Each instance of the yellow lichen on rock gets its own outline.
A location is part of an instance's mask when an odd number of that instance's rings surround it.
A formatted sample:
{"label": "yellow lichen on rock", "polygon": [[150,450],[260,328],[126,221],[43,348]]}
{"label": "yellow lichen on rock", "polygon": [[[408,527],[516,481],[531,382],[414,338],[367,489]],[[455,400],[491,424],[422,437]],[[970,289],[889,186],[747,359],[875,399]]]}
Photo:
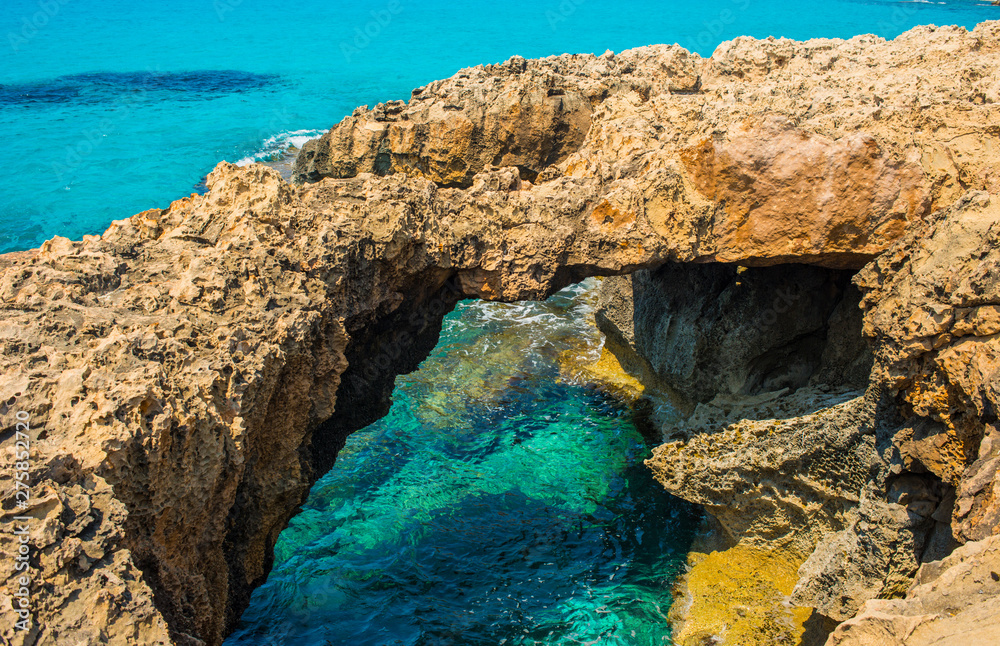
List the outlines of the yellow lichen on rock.
{"label": "yellow lichen on rock", "polygon": [[642,383],[622,367],[617,357],[604,346],[597,361],[593,361],[592,356],[574,350],[563,352],[560,356],[561,371],[564,379],[572,383],[580,383],[595,386],[628,403],[636,402],[642,397],[646,389]]}
{"label": "yellow lichen on rock", "polygon": [[721,644],[745,646],[773,646],[777,644],[798,644],[806,630],[804,625],[812,613],[811,609],[791,606],[786,601],[797,580],[797,571],[804,558],[791,551],[783,550],[768,551],[742,545],[737,545],[726,550],[705,553],[691,552],[688,559],[690,569],[680,582],[676,599],[669,615],[674,629],[673,642],[679,646],[700,646],[704,644]]}

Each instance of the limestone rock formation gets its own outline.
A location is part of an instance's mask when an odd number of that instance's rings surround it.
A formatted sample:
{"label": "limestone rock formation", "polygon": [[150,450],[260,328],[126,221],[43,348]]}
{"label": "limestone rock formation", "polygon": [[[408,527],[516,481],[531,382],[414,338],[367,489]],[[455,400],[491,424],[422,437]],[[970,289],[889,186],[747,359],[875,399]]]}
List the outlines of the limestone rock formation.
{"label": "limestone rock formation", "polygon": [[[977,307],[992,302],[996,280],[989,278],[965,290],[965,301],[953,285],[996,271],[997,228],[1000,221],[993,198],[983,193],[968,195],[912,231],[885,254],[864,269],[856,280],[865,291],[865,333],[874,340],[877,358],[872,385],[883,390],[899,418],[896,423],[882,424],[875,434],[881,456],[874,477],[862,493],[858,520],[848,529],[825,539],[802,568],[794,598],[840,620],[849,619],[865,601],[874,597],[890,598],[903,593],[920,563],[938,559],[950,552],[956,542],[986,537],[996,532],[994,413],[983,407],[983,393],[996,385],[997,367],[992,329],[958,326],[958,334],[944,334],[956,318],[947,306],[967,306],[960,312],[976,321]],[[957,352],[968,353],[958,362],[949,359]]]}
{"label": "limestone rock formation", "polygon": [[[395,375],[413,369],[434,345],[444,315],[461,296],[505,300],[540,298],[585,276],[625,274],[670,263],[731,263],[755,268],[789,262],[856,271],[929,216],[974,188],[998,194],[995,145],[1000,119],[1000,23],[986,23],[975,30],[919,28],[889,43],[873,37],[811,41],[737,39],[706,60],[667,46],[599,56],[569,56],[469,70],[420,90],[409,102],[360,111],[303,153],[300,175],[314,184],[291,186],[270,169],[220,164],[207,180],[208,192],[116,222],[102,236],[49,240],[38,250],[0,260],[1,486],[13,490],[15,417],[22,410],[30,416],[30,508],[2,507],[3,520],[29,515],[33,633],[2,629],[14,644],[129,643],[219,644],[269,570],[274,542],[315,479],[332,463],[346,435],[386,413]],[[959,536],[979,537],[994,515],[995,442],[975,440],[996,417],[991,317],[997,273],[963,244],[950,245],[969,266],[968,281],[939,284],[949,263],[910,239],[864,275],[861,285],[887,302],[912,288],[916,311],[944,312],[908,322],[870,300],[867,328],[877,339],[879,367],[916,420],[899,463],[915,460],[957,487]],[[18,584],[14,565],[5,559],[0,575],[3,607],[10,607]],[[989,198],[978,197],[976,232],[993,245]],[[964,226],[948,218],[933,226],[937,239]]]}
{"label": "limestone rock formation", "polygon": [[635,354],[647,361],[651,370],[676,393],[694,402],[707,402],[717,396],[747,396],[821,383],[863,390],[867,383],[871,365],[870,351],[860,338],[859,292],[850,284],[851,272],[796,265],[749,268],[715,264],[694,266],[670,264],[653,271],[642,270],[630,276],[608,279],[602,289],[597,321],[621,354]]}
{"label": "limestone rock formation", "polygon": [[[116,223],[103,235],[76,242],[55,238],[30,257],[17,259],[0,274],[0,293],[6,309],[0,333],[4,367],[0,392],[9,405],[4,424],[13,429],[13,410],[30,413],[36,452],[30,477],[36,491],[50,491],[53,501],[29,512],[42,524],[58,519],[83,482],[87,491],[114,488],[117,514],[108,506],[93,515],[87,531],[125,536],[101,558],[57,560],[61,596],[47,595],[37,617],[44,630],[39,641],[118,638],[114,623],[86,623],[77,631],[59,621],[69,603],[100,587],[106,564],[123,558],[132,602],[154,604],[178,639],[218,643],[268,571],[273,543],[317,475],[330,464],[346,434],[386,413],[395,371],[411,369],[433,348],[442,317],[462,295],[496,298],[540,297],[593,271],[593,266],[560,265],[558,257],[593,258],[609,238],[586,215],[586,193],[569,190],[522,192],[516,172],[498,171],[478,178],[502,188],[444,192],[427,180],[356,178],[296,189],[265,167],[238,168],[223,163],[208,177],[209,192]],[[624,231],[612,251],[595,260],[598,271],[619,272],[648,261],[650,252],[635,244],[637,231]],[[43,560],[65,546],[41,536],[31,544]],[[521,230],[517,240],[504,234],[512,226]]]}
{"label": "limestone rock formation", "polygon": [[657,479],[674,495],[703,505],[715,520],[712,552],[704,558],[689,558],[690,569],[681,582],[680,596],[691,601],[671,609],[676,644],[688,646],[714,641],[752,646],[776,644],[822,643],[825,633],[812,634],[830,613],[810,616],[816,600],[793,604],[786,603],[796,586],[796,572],[820,541],[856,522],[859,498],[877,459],[871,425],[873,403],[859,392],[827,387],[805,387],[790,395],[784,390],[753,397],[716,397],[710,404],[699,404],[690,418],[664,430],[669,439],[646,461]]}
{"label": "limestone rock formation", "polygon": [[[996,518],[998,443],[993,395],[999,378],[995,347],[998,329],[961,322],[988,316],[1000,275],[1000,216],[994,197],[974,192],[916,227],[858,275],[857,282],[864,289],[865,331],[875,347],[876,361],[866,398],[870,404],[813,431],[796,430],[791,436],[760,439],[759,411],[734,402],[729,406],[748,420],[732,423],[733,411],[702,404],[684,425],[667,433],[677,438],[658,448],[650,464],[659,479],[676,495],[705,504],[734,542],[750,546],[763,540],[779,549],[794,543],[816,548],[803,564],[791,600],[838,621],[848,620],[863,607],[880,618],[883,606],[871,599],[891,599],[905,593],[920,566],[949,555],[958,541],[984,539],[1000,531]],[[789,519],[818,511],[810,460],[799,459],[828,451],[839,466],[832,481],[839,487],[840,515]],[[957,594],[949,603],[970,622],[957,633],[988,634],[991,629],[977,596]],[[830,643],[911,643],[906,636],[923,620],[898,620],[891,628],[878,627],[897,641],[853,628],[857,642],[840,635]],[[769,424],[772,430],[836,414],[841,405],[825,405],[817,413]],[[854,459],[842,444],[853,429],[863,438],[867,452]],[[775,398],[773,408],[802,409],[794,395]],[[919,607],[928,588],[913,588],[906,599]],[[936,640],[958,624],[926,629]],[[776,466],[775,458],[796,463],[793,468]]]}
{"label": "limestone rock formation", "polygon": [[876,341],[879,353],[876,377],[898,393],[899,406],[915,419],[893,439],[905,468],[923,468],[958,488],[954,528],[967,540],[981,539],[992,534],[1000,517],[1000,502],[994,488],[997,452],[996,425],[1000,408],[1000,198],[982,193],[969,195],[911,232],[887,253],[862,271],[858,280],[865,292],[865,333]]}
{"label": "limestone rock formation", "polygon": [[[922,561],[934,554],[936,546],[931,538],[939,528],[948,531],[947,512],[950,507],[939,484],[913,475],[894,480],[887,497],[876,483],[866,483],[858,493],[859,503],[849,516],[852,523],[840,531],[826,535],[799,569],[799,579],[790,596],[795,605],[815,608],[822,615],[841,622],[854,615],[862,604],[873,598],[888,598],[904,593]],[[955,546],[949,541],[944,547],[949,550]]]}
{"label": "limestone rock formation", "polygon": [[806,557],[823,535],[845,527],[869,474],[874,449],[870,430],[864,427],[864,398],[851,391],[831,392],[805,388],[781,403],[797,413],[810,409],[815,412],[785,419],[767,418],[765,405],[755,409],[738,403],[730,415],[735,421],[727,425],[725,419],[700,410],[685,425],[690,438],[661,444],[647,462],[657,479],[672,493],[703,506],[718,520],[731,543],[743,542],[752,547],[792,550]]}
{"label": "limestone rock formation", "polygon": [[679,47],[655,46],[634,50],[619,57],[565,56],[533,61],[515,57],[500,65],[480,66],[461,71],[456,76],[413,90],[409,104],[397,101],[360,108],[320,138],[306,143],[295,164],[295,181],[316,181],[324,177],[346,178],[365,172],[386,175],[400,172],[429,179],[443,186],[470,187],[476,174],[489,167],[516,167],[523,179],[534,181],[542,171],[560,162],[580,148],[590,128],[592,110],[611,94],[624,91],[644,93],[693,90],[697,87],[700,58]]}
{"label": "limestone rock formation", "polygon": [[[996,23],[985,23],[970,33],[960,28],[917,28],[888,43],[872,35],[840,40],[739,39],[723,44],[707,61],[675,47],[645,47],[601,56],[569,55],[531,61],[515,58],[502,65],[470,68],[416,91],[409,104],[392,103],[357,112],[303,151],[295,177],[307,181],[371,172],[382,175],[401,172],[451,186],[469,186],[476,172],[498,165],[516,165],[523,180],[541,184],[561,176],[598,182],[604,187],[594,213],[610,226],[629,226],[641,210],[658,235],[671,239],[679,259],[766,264],[797,262],[858,269],[901,235],[911,221],[952,203],[971,188],[1000,192],[1000,174],[989,161],[1000,119],[994,106],[1000,98],[1000,80],[994,65],[998,52]],[[541,131],[543,126],[554,126],[562,138]]]}
{"label": "limestone rock formation", "polygon": [[993,537],[965,544],[945,559],[923,565],[918,572],[912,586],[904,598],[888,600],[869,600],[857,615],[839,626],[828,641],[829,646],[963,646],[1000,643],[1000,627],[995,620],[1000,613],[1000,539]]}

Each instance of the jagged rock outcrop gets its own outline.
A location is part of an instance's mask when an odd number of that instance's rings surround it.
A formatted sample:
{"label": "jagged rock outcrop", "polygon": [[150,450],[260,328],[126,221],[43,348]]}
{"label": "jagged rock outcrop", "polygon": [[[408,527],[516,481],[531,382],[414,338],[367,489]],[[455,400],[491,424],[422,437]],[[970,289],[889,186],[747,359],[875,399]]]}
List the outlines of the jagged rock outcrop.
{"label": "jagged rock outcrop", "polygon": [[[468,70],[418,92],[408,106],[384,105],[355,115],[305,152],[300,173],[315,184],[293,187],[267,168],[221,165],[208,177],[208,192],[116,222],[102,236],[48,241],[38,251],[0,260],[0,390],[4,488],[12,489],[16,411],[30,415],[32,501],[22,510],[6,498],[2,517],[30,516],[32,633],[2,628],[12,643],[219,644],[269,570],[273,544],[313,481],[332,462],[346,434],[385,413],[395,374],[414,368],[436,341],[441,318],[461,296],[508,300],[542,297],[585,276],[622,274],[672,263],[733,263],[753,267],[795,262],[835,269],[859,269],[933,212],[973,188],[998,193],[993,147],[1000,127],[1000,24],[987,23],[974,30],[920,28],[889,43],[873,37],[806,42],[741,39],[725,44],[708,61],[669,47],[641,48],[617,55],[563,57]],[[969,336],[934,337],[922,354],[914,354],[892,317],[871,316],[874,332],[911,353],[883,364],[905,376],[917,360],[942,377],[893,382],[916,413],[956,431],[965,461],[948,461],[967,506],[955,506],[972,537],[993,512],[985,480],[995,467],[990,453],[979,458],[972,412],[994,400],[986,354],[965,354]],[[956,311],[977,307],[970,335],[989,330],[984,301],[951,302]],[[13,563],[2,562],[3,607],[12,604],[16,581]],[[957,359],[974,357],[978,372],[959,372]],[[988,272],[968,287],[989,295]],[[13,535],[2,535],[0,549],[11,554]]]}
{"label": "jagged rock outcrop", "polygon": [[[994,106],[1000,98],[1000,84],[994,63],[997,55],[996,24],[985,23],[970,33],[954,28],[917,28],[890,42],[868,35],[845,41],[819,39],[805,42],[741,38],[724,44],[706,61],[675,47],[655,46],[599,56],[563,56],[471,68],[421,89],[406,106],[394,103],[355,113],[305,150],[296,171],[301,180],[348,176],[364,171],[385,174],[400,172],[455,186],[470,185],[474,174],[497,163],[521,168],[522,179],[541,184],[561,175],[600,183],[605,191],[595,211],[610,224],[626,227],[641,209],[659,235],[672,238],[700,261],[736,262],[749,258],[760,264],[795,262],[858,269],[903,233],[909,222],[952,203],[969,189],[1000,190],[1000,174],[989,162],[1000,119]],[[553,156],[538,126],[552,123],[555,98],[569,115],[579,103],[589,104],[589,131]],[[506,115],[498,126],[491,115]]]}
{"label": "jagged rock outcrop", "polygon": [[839,626],[828,641],[829,646],[962,646],[1000,643],[1000,627],[995,621],[1000,612],[1000,539],[995,536],[979,541],[967,543],[942,560],[921,566],[905,598],[888,600],[879,599],[866,602],[857,616]]}
{"label": "jagged rock outcrop", "polygon": [[[910,618],[928,588],[912,588],[905,606],[865,601],[903,596],[921,565],[947,557],[957,543],[997,535],[997,476],[996,389],[1000,376],[996,345],[1000,330],[991,323],[1000,279],[1000,216],[994,196],[974,192],[914,228],[854,279],[864,292],[864,330],[877,356],[863,407],[860,398],[844,404],[805,405],[795,400],[812,393],[809,387],[789,396],[779,392],[758,398],[717,396],[711,403],[699,405],[688,421],[664,431],[669,439],[648,463],[669,491],[707,506],[733,544],[814,550],[804,562],[790,600],[796,605],[814,608],[824,616],[844,622],[865,606],[870,614],[862,623],[876,632],[845,627],[830,643],[930,643],[956,627],[938,617],[895,619],[882,614],[883,607]],[[969,619],[962,634],[989,634],[978,596],[952,597],[951,606]],[[641,330],[640,316],[659,322],[665,312],[643,305],[646,294],[634,297],[635,330]],[[832,480],[814,476],[813,471],[824,464],[837,464]],[[689,327],[712,329],[712,317],[705,323],[690,321]],[[906,637],[926,622],[921,637]],[[740,326],[731,324],[729,334],[740,335]],[[734,320],[741,320],[740,308],[734,308]],[[689,577],[697,581],[699,564]],[[825,511],[833,501],[836,515]]]}
{"label": "jagged rock outcrop", "polygon": [[865,427],[864,398],[852,391],[828,392],[816,389],[803,389],[775,404],[800,414],[806,409],[814,412],[784,419],[777,418],[766,402],[756,407],[737,404],[728,423],[702,408],[684,425],[690,439],[665,443],[656,449],[647,463],[667,489],[703,506],[720,524],[729,541],[759,548],[785,549],[806,556],[824,534],[844,528],[870,473],[874,449],[871,431]]}
{"label": "jagged rock outcrop", "polygon": [[872,401],[856,391],[823,387],[804,387],[789,395],[787,389],[753,397],[729,397],[720,395],[707,404],[699,404],[690,418],[664,429],[669,438],[646,463],[668,491],[703,506],[713,516],[710,553],[703,557],[695,549],[678,590],[682,602],[671,609],[674,642],[683,645],[717,642],[750,645],[823,643],[811,635],[811,625],[823,620],[811,617],[811,603],[794,607],[785,602],[795,587],[798,568],[822,538],[845,528],[856,518],[860,492],[868,481],[876,458],[871,422]]}
{"label": "jagged rock outcrop", "polygon": [[441,186],[470,187],[476,174],[489,167],[516,167],[523,179],[535,181],[540,173],[579,150],[590,128],[593,109],[611,94],[625,91],[647,96],[653,93],[694,90],[699,85],[698,68],[701,58],[677,46],[655,46],[633,50],[617,57],[566,56],[530,61],[517,56],[502,64],[476,67],[461,71],[450,79],[437,81],[412,91],[410,102],[396,101],[376,105],[375,109],[360,108],[320,138],[306,143],[296,161],[294,179],[299,182],[316,181],[325,177],[344,178],[363,173],[386,175],[400,172],[430,179]]}
{"label": "jagged rock outcrop", "polygon": [[[117,577],[135,580],[128,603],[154,603],[177,641],[217,643],[245,606],[251,589],[266,577],[273,542],[324,466],[328,467],[346,434],[385,414],[395,373],[414,368],[435,343],[441,319],[460,296],[539,298],[592,272],[619,272],[651,260],[637,230],[623,230],[617,241],[589,218],[587,192],[566,189],[523,192],[516,171],[485,174],[471,191],[443,191],[427,180],[356,178],[295,189],[269,168],[221,165],[208,177],[209,192],[114,224],[104,235],[77,242],[54,238],[31,257],[15,260],[0,276],[0,291],[6,310],[0,332],[4,369],[0,391],[10,410],[30,413],[36,446],[31,478],[35,491],[49,491],[63,506],[36,501],[20,513],[35,517],[32,547],[43,561],[51,553],[58,566],[43,585],[65,578],[57,593],[39,593],[40,642],[129,640],[109,623],[55,621],[72,601],[100,587],[106,563],[125,558]],[[113,486],[120,515],[105,507],[92,514],[85,528],[120,540],[93,560],[58,559],[73,520],[62,511],[83,481],[96,492]],[[116,597],[111,616],[129,611]],[[572,256],[588,262],[564,264]],[[517,227],[516,240],[504,232]]]}
{"label": "jagged rock outcrop", "polygon": [[917,228],[859,275],[858,283],[865,291],[865,334],[875,339],[879,356],[875,378],[893,388],[900,407],[913,421],[892,439],[903,469],[923,468],[958,489],[954,520],[956,532],[966,540],[978,540],[999,531],[1000,505],[993,485],[998,447],[993,439],[1000,410],[1000,204],[997,197],[981,193],[970,195]]}
{"label": "jagged rock outcrop", "polygon": [[871,384],[888,392],[901,418],[898,424],[882,425],[876,436],[882,459],[872,484],[885,490],[868,493],[872,501],[854,529],[830,538],[804,565],[796,596],[840,619],[849,619],[863,602],[875,596],[888,597],[903,593],[919,563],[944,557],[958,541],[983,539],[1000,532],[997,522],[997,388],[1000,383],[999,327],[991,320],[1000,298],[1000,215],[996,197],[975,192],[913,229],[885,254],[865,268],[856,279],[865,293],[865,334],[873,339],[877,358]]}

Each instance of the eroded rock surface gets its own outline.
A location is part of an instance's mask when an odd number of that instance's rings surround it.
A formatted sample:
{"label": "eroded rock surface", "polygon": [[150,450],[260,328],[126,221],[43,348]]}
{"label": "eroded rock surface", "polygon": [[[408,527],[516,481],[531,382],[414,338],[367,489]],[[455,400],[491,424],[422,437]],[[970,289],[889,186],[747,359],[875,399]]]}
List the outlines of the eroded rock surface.
{"label": "eroded rock surface", "polygon": [[967,540],[979,540],[996,532],[1000,502],[994,488],[997,452],[996,429],[1000,403],[1000,198],[983,193],[971,194],[912,231],[892,249],[862,271],[857,282],[865,291],[865,333],[874,338],[878,348],[877,378],[898,393],[899,405],[914,421],[893,438],[903,467],[919,466],[958,488],[959,499],[955,509],[955,529]]}
{"label": "eroded rock surface", "polygon": [[994,536],[980,541],[967,543],[945,559],[925,564],[919,570],[906,596],[900,599],[867,601],[857,616],[839,626],[828,641],[829,646],[920,646],[933,644],[937,646],[963,646],[1000,643],[1000,626],[996,621],[1000,611],[1000,538]]}
{"label": "eroded rock surface", "polygon": [[523,179],[542,184],[562,175],[601,184],[603,189],[594,214],[612,226],[629,226],[642,211],[656,232],[703,261],[801,262],[858,269],[904,232],[909,222],[952,203],[970,188],[1000,192],[1000,174],[990,162],[1000,122],[995,105],[999,99],[997,24],[985,23],[972,32],[954,28],[917,28],[888,43],[876,37],[807,41],[738,39],[722,44],[709,60],[674,47],[652,46],[599,56],[575,55],[475,67],[415,91],[409,103],[380,104],[371,110],[360,110],[304,149],[296,170],[299,180],[401,172],[449,186],[470,186],[476,173],[492,166],[516,166]]}
{"label": "eroded rock surface", "polygon": [[[647,464],[668,492],[701,505],[714,517],[711,553],[707,558],[689,558],[690,569],[680,582],[679,596],[692,602],[671,608],[675,641],[683,646],[715,642],[757,646],[773,644],[821,644],[829,613],[812,614],[816,601],[788,603],[798,578],[795,573],[820,542],[832,534],[848,529],[857,518],[859,499],[877,460],[871,424],[873,403],[861,392],[825,387],[805,387],[790,395],[785,390],[752,397],[717,397],[708,404],[700,404],[689,418],[664,430],[669,440],[655,450]],[[713,583],[706,591],[705,580]]]}
{"label": "eroded rock surface", "polygon": [[620,354],[634,354],[649,364],[649,369],[675,392],[694,403],[705,403],[717,396],[753,396],[785,389],[791,391],[816,383],[863,389],[867,383],[873,357],[861,338],[860,292],[850,284],[851,272],[798,265],[752,268],[715,264],[694,266],[670,264],[653,271],[643,270],[629,276],[609,278],[603,284],[597,322]]}
{"label": "eroded rock surface", "polygon": [[[973,192],[919,224],[855,278],[864,293],[864,331],[874,347],[876,360],[866,395],[846,403],[798,402],[810,389],[755,398],[718,396],[677,427],[665,429],[668,440],[648,463],[671,492],[704,505],[716,517],[732,543],[742,546],[769,545],[779,549],[794,546],[807,555],[790,601],[840,622],[862,610],[864,630],[844,627],[829,643],[912,643],[931,643],[955,629],[956,634],[992,635],[980,597],[958,591],[950,603],[969,623],[960,628],[941,617],[909,618],[929,589],[917,586],[906,593],[919,568],[947,556],[960,542],[986,539],[1000,532],[996,517],[997,466],[996,386],[1000,379],[995,343],[999,332],[988,321],[1000,280],[1000,218],[995,197]],[[901,606],[869,600],[898,598],[907,593],[907,606]],[[837,464],[828,478],[812,473],[824,464]],[[884,617],[883,607],[907,617]]]}
{"label": "eroded rock surface", "polygon": [[[274,542],[312,483],[333,460],[346,434],[385,413],[395,373],[411,370],[434,345],[442,317],[461,296],[505,300],[540,298],[585,276],[623,274],[670,263],[801,264],[856,270],[969,188],[998,193],[994,150],[999,127],[1000,23],[986,23],[975,30],[919,28],[889,43],[870,36],[841,41],[738,40],[722,45],[710,61],[660,45],[614,55],[563,57],[468,70],[416,92],[409,105],[387,104],[359,112],[303,153],[300,176],[315,183],[296,188],[265,167],[221,164],[208,178],[209,191],[116,223],[103,234],[75,242],[60,238],[0,263],[0,388],[4,489],[12,489],[14,413],[30,414],[32,503],[19,511],[5,498],[3,516],[30,515],[35,633],[3,631],[14,644],[121,643],[219,644],[269,570]],[[913,346],[892,312],[868,316],[887,378],[919,419],[942,425],[943,433],[914,429],[909,456],[958,486],[961,498],[955,512],[962,536],[978,536],[993,512],[994,443],[976,441],[996,402],[989,313],[997,277],[988,263],[974,268],[953,297],[932,291],[914,298],[954,309],[947,338],[935,316]],[[861,287],[905,295],[908,262],[935,286],[951,260],[923,254],[914,238],[866,276]],[[940,436],[958,448],[937,472],[923,439]],[[16,587],[13,563],[3,560],[3,606],[9,607]],[[990,198],[981,196],[979,232],[992,244]]]}
{"label": "eroded rock surface", "polygon": [[691,438],[666,443],[657,448],[647,463],[668,490],[704,506],[718,520],[732,543],[740,542],[758,548],[781,548],[807,555],[825,533],[843,528],[868,477],[873,458],[873,439],[864,424],[864,398],[853,392],[824,392],[807,388],[796,393],[791,409],[798,413],[811,409],[815,412],[786,419],[753,419],[753,408],[739,405],[731,417],[742,418],[727,425],[725,420],[699,409],[684,425]]}

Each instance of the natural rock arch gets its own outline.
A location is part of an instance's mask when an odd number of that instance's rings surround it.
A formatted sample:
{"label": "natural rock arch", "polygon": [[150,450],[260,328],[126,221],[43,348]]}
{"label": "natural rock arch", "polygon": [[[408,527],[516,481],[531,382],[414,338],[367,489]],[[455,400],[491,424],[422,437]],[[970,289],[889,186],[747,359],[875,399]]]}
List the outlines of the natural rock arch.
{"label": "natural rock arch", "polygon": [[[642,48],[617,55],[564,57],[471,69],[415,93],[409,107],[394,105],[355,115],[305,152],[311,180],[347,166],[315,160],[371,160],[374,174],[329,178],[297,188],[262,166],[219,165],[207,179],[208,192],[116,222],[101,236],[47,241],[39,250],[4,258],[0,266],[2,411],[29,410],[38,454],[33,463],[36,571],[39,583],[36,611],[43,643],[90,639],[112,643],[220,643],[269,569],[275,538],[349,433],[383,414],[394,374],[412,369],[435,343],[442,315],[462,296],[499,300],[538,299],[587,276],[623,274],[672,262],[764,266],[792,262],[858,270],[931,213],[972,187],[997,192],[987,149],[998,127],[997,24],[973,31],[917,29],[890,43],[869,36],[844,41],[732,41],[708,61],[669,47]],[[952,83],[972,61],[984,71],[955,89]],[[894,324],[873,324],[872,334],[894,335]],[[518,105],[497,98],[520,87]],[[918,414],[933,416],[932,402],[920,400]],[[961,205],[989,215],[993,206]]]}

